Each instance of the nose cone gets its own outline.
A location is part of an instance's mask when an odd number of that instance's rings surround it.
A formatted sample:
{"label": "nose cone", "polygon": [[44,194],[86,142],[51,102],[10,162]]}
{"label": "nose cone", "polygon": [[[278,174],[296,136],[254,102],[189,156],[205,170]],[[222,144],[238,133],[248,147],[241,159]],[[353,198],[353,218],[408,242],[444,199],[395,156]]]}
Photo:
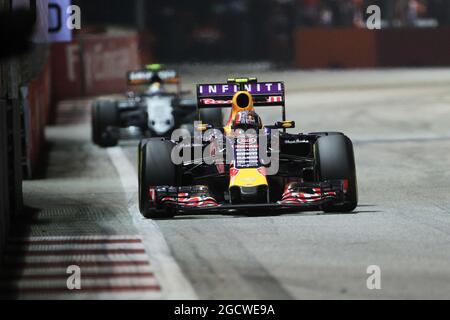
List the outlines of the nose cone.
{"label": "nose cone", "polygon": [[175,119],[173,114],[172,99],[171,97],[166,97],[156,96],[145,99],[147,100],[148,128],[159,136],[167,134],[175,125]]}

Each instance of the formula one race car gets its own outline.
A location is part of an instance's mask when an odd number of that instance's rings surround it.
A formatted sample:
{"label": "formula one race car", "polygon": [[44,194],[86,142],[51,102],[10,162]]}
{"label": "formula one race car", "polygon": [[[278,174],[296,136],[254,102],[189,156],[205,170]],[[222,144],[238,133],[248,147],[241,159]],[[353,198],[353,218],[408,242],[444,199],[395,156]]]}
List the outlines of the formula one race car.
{"label": "formula one race car", "polygon": [[[183,97],[185,93],[181,91],[180,81],[176,71],[163,69],[160,65],[149,65],[147,69],[129,72],[127,76],[129,85],[138,86],[148,86],[143,93],[129,92],[124,99],[115,100],[99,99],[92,104],[92,138],[94,143],[102,147],[109,147],[117,145],[119,140],[127,135],[131,136],[162,137],[169,136],[172,131],[184,125],[192,125],[197,115],[196,99],[187,99]],[[222,122],[222,114],[220,110],[210,110],[201,114],[201,120],[221,126]],[[170,92],[164,87],[169,84],[176,85],[176,92]]]}
{"label": "formula one race car", "polygon": [[[231,79],[225,84],[197,85],[198,109],[231,107],[231,115],[225,127],[218,128],[202,123],[197,124],[196,129],[200,135],[196,137],[157,138],[142,140],[139,146],[139,204],[141,213],[147,218],[173,217],[178,214],[250,212],[297,211],[352,212],[357,206],[358,199],[356,170],[352,141],[342,133],[329,132],[302,134],[291,134],[286,131],[295,127],[295,123],[286,119],[284,82],[259,82],[254,78]],[[283,120],[273,125],[263,125],[255,109],[266,106],[280,107]]]}

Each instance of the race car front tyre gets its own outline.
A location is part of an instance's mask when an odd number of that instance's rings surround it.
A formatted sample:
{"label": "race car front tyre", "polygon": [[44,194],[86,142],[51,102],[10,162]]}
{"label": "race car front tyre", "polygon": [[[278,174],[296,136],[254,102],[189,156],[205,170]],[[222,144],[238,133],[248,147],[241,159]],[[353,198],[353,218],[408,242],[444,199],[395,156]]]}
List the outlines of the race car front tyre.
{"label": "race car front tyre", "polygon": [[318,174],[320,181],[335,180],[348,180],[348,186],[347,191],[344,197],[344,202],[340,204],[333,204],[325,205],[322,209],[326,212],[337,212],[348,213],[354,211],[358,203],[358,198],[357,181],[353,145],[350,139],[344,135],[325,135],[319,138],[315,145],[314,151],[317,164]]}
{"label": "race car front tyre", "polygon": [[175,186],[177,181],[177,167],[172,163],[171,154],[174,144],[170,141],[168,141],[163,138],[153,138],[148,140],[144,140],[139,147],[139,206],[141,214],[147,218],[169,218],[173,216],[173,213],[169,212],[164,207],[160,208],[155,204],[155,199],[152,199],[151,188],[158,186]]}
{"label": "race car front tyre", "polygon": [[92,108],[92,139],[94,143],[102,147],[110,147],[118,145],[118,134],[113,130],[119,126],[119,111],[114,101],[108,100],[98,100],[93,103]]}

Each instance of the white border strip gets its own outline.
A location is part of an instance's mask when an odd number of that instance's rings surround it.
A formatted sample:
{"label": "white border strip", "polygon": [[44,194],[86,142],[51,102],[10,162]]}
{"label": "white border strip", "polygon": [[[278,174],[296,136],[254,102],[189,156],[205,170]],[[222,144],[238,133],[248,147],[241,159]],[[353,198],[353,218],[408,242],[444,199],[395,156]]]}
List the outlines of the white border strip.
{"label": "white border strip", "polygon": [[119,146],[107,150],[110,158],[117,171],[127,197],[128,205],[128,211],[132,217],[133,223],[142,237],[144,246],[150,259],[155,275],[160,282],[164,297],[170,300],[192,300],[198,298],[192,286],[183,274],[180,268],[173,257],[161,231],[156,223],[152,220],[144,218],[140,213],[138,207],[137,189],[138,179],[135,169]]}

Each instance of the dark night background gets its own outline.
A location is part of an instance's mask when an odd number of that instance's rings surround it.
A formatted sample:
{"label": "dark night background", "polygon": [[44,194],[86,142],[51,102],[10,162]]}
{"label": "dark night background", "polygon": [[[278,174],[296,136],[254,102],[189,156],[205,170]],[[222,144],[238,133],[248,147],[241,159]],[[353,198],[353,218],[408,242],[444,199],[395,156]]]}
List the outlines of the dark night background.
{"label": "dark night background", "polygon": [[126,26],[150,31],[154,37],[154,46],[158,58],[167,61],[215,61],[228,60],[239,61],[260,60],[287,61],[291,58],[293,29],[298,26],[309,27],[364,27],[366,6],[373,4],[379,5],[382,11],[382,18],[388,26],[395,27],[439,26],[450,24],[450,1],[440,0],[380,0],[376,1],[358,0],[196,0],[192,1],[172,0],[155,0],[151,1],[137,0],[126,1],[120,0],[74,0],[82,9],[83,25],[113,25]]}

